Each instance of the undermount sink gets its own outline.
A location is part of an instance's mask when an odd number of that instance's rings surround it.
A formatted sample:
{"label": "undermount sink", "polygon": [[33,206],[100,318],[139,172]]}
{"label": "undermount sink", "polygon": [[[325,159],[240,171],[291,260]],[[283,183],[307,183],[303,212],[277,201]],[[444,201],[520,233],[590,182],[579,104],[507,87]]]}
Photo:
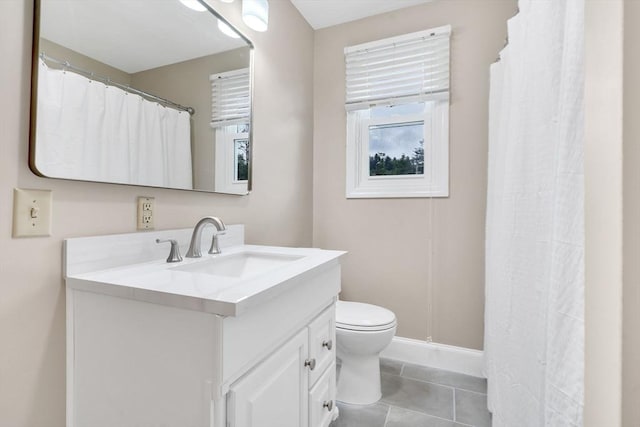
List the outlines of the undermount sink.
{"label": "undermount sink", "polygon": [[302,258],[303,256],[285,254],[281,254],[254,252],[242,252],[234,254],[220,256],[189,264],[172,268],[174,270],[187,272],[239,278],[243,278],[267,272]]}

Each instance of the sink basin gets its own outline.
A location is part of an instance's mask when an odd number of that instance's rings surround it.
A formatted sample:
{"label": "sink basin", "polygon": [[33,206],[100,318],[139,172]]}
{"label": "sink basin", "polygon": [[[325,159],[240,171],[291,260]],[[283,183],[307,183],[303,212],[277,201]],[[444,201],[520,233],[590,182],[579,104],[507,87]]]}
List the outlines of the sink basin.
{"label": "sink basin", "polygon": [[304,257],[295,255],[252,252],[241,252],[239,253],[217,257],[202,261],[173,268],[173,270],[180,271],[238,278],[243,278],[266,272],[285,265]]}

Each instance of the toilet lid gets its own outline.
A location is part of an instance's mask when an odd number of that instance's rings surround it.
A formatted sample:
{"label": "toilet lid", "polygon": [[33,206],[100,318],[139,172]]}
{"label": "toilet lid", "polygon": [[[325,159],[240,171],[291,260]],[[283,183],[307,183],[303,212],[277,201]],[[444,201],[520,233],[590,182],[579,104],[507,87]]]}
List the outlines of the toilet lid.
{"label": "toilet lid", "polygon": [[393,327],[396,323],[396,318],[393,312],[385,308],[369,304],[355,302],[337,301],[336,308],[336,326],[339,328],[355,330],[381,330]]}

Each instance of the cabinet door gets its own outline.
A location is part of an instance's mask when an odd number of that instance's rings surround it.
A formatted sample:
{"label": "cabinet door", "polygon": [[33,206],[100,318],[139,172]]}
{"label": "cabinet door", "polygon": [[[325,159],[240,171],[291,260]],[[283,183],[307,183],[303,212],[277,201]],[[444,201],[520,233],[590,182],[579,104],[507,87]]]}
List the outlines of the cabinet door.
{"label": "cabinet door", "polygon": [[310,371],[310,385],[313,386],[320,376],[330,364],[335,362],[336,343],[335,334],[335,305],[332,305],[309,324],[309,358],[316,361],[315,369]]}
{"label": "cabinet door", "polygon": [[305,363],[308,352],[308,335],[306,329],[298,334],[247,375],[231,386],[228,401],[228,426],[233,427],[308,427],[308,375]]}

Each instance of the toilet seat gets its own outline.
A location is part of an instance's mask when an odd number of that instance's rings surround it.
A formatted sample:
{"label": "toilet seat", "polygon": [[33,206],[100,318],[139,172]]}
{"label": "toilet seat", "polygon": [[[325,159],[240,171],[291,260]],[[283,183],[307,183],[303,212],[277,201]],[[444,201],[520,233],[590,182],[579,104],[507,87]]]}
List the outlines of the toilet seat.
{"label": "toilet seat", "polygon": [[396,326],[396,318],[393,312],[385,308],[369,304],[355,302],[337,301],[336,308],[336,328],[357,331],[380,331],[390,329]]}

